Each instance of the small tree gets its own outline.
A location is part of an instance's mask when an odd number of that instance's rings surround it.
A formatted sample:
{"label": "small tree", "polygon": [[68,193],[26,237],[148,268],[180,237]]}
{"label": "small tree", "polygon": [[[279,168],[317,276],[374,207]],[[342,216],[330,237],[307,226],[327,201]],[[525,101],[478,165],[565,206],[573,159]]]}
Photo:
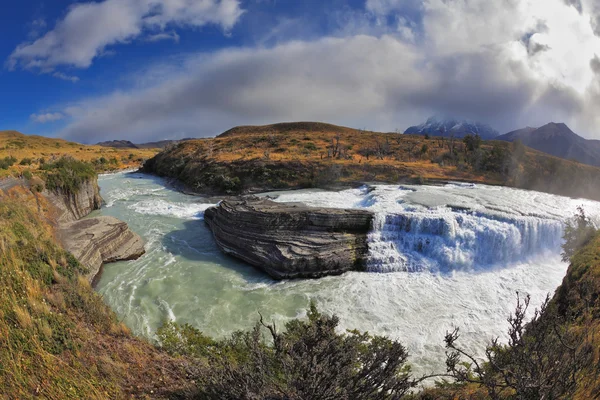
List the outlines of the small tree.
{"label": "small tree", "polygon": [[568,262],[575,253],[589,242],[597,231],[596,228],[590,219],[586,215],[582,206],[578,206],[577,212],[571,220],[566,222],[563,238],[565,242],[562,247],[563,251],[561,255],[564,262]]}
{"label": "small tree", "polygon": [[465,142],[466,149],[467,151],[472,152],[481,147],[481,141],[482,143],[481,137],[477,134],[473,135],[471,134],[467,134],[463,139],[464,144]]}
{"label": "small tree", "polygon": [[570,328],[551,305],[548,297],[529,323],[525,322],[530,299],[528,295],[523,301],[518,297],[515,313],[509,317],[508,344],[502,345],[497,338],[485,349],[485,360],[479,360],[456,345],[459,338],[458,329],[446,334],[447,360],[447,371],[460,383],[478,384],[485,389],[492,400],[511,399],[531,400],[536,399],[571,399],[577,385],[577,374],[588,367],[593,363],[593,348],[588,336],[588,327],[578,332]]}

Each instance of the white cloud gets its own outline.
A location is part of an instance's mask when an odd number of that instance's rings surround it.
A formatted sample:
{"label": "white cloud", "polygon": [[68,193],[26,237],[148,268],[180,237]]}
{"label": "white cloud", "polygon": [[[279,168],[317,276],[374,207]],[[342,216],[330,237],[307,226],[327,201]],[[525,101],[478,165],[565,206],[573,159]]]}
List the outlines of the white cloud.
{"label": "white cloud", "polygon": [[146,41],[151,42],[155,42],[165,40],[171,40],[176,43],[178,43],[180,39],[180,37],[175,30],[170,32],[163,32],[155,34],[149,35],[146,39]]}
{"label": "white cloud", "polygon": [[80,79],[79,77],[65,74],[66,73],[58,72],[54,72],[52,75],[53,77],[64,80],[69,81],[73,83],[77,83]]}
{"label": "white cloud", "polygon": [[214,135],[234,125],[297,120],[317,120],[382,130],[403,129],[436,112],[489,122],[501,131],[561,120],[588,137],[599,131],[600,77],[592,68],[596,54],[600,56],[600,38],[594,35],[590,8],[583,2],[581,10],[562,0],[506,0],[501,3],[484,0],[425,0],[417,7],[410,1],[380,0],[376,9],[371,0],[372,13],[388,13],[392,21],[398,10],[407,5],[420,12],[417,22],[402,21],[403,30],[390,29],[387,34],[352,35],[308,41],[289,41],[270,48],[260,47],[236,48],[208,54],[190,54],[140,71],[130,89],[70,104],[71,121],[61,135],[80,141],[97,141],[114,138],[143,141],[155,138]]}
{"label": "white cloud", "polygon": [[225,30],[231,29],[243,13],[238,0],[107,0],[100,2],[77,3],[71,6],[65,16],[53,29],[35,41],[22,43],[13,52],[6,63],[11,70],[18,67],[46,72],[54,70],[58,66],[65,65],[86,68],[111,45],[128,42],[145,34],[159,34],[170,26],[200,27],[209,24],[219,25]]}
{"label": "white cloud", "polygon": [[31,120],[37,123],[45,123],[54,122],[63,119],[65,116],[61,113],[45,113],[41,114],[32,114],[30,117]]}

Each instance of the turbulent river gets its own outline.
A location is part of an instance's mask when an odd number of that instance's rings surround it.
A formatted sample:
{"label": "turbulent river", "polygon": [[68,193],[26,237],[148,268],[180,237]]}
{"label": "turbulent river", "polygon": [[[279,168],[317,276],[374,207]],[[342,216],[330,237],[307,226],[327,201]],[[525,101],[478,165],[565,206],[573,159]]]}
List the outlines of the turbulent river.
{"label": "turbulent river", "polygon": [[369,240],[369,272],[357,272],[314,280],[275,281],[250,266],[221,254],[203,220],[203,211],[212,204],[205,199],[169,190],[161,179],[137,173],[121,173],[100,176],[101,193],[107,204],[98,213],[122,219],[146,240],[146,254],[138,260],[107,264],[96,288],[135,334],[151,337],[164,320],[190,324],[215,337],[223,337],[237,330],[251,328],[256,322],[260,311],[266,319],[282,323],[291,318],[302,317],[312,298],[323,312],[339,315],[342,328],[355,329],[400,339],[408,349],[415,372],[424,373],[444,370],[443,338],[446,331],[459,326],[465,348],[480,354],[486,342],[497,336],[503,337],[507,325],[506,318],[514,308],[517,292],[531,295],[533,308],[539,306],[548,293],[552,294],[566,273],[567,265],[559,259],[563,223],[582,204],[589,215],[600,216],[600,203],[508,188],[465,184],[451,184],[443,186],[411,186],[383,185],[333,192],[313,190],[270,193],[279,201],[298,201],[315,206],[370,209],[377,215]]}

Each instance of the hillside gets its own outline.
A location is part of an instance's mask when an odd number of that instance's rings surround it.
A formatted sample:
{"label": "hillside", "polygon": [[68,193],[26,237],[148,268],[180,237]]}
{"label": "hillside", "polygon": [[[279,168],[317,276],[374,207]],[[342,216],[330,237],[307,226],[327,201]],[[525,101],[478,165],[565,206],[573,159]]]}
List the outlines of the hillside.
{"label": "hillside", "polygon": [[525,145],[540,151],[565,159],[577,161],[589,165],[600,166],[600,142],[595,140],[588,140],[574,133],[568,126],[563,123],[550,123],[539,128],[526,128],[510,132],[504,135],[497,137],[496,140],[500,140],[512,142],[519,140]]}
{"label": "hillside", "polygon": [[178,140],[163,140],[152,142],[140,143],[136,144],[128,140],[118,140],[106,141],[98,143],[97,142],[97,146],[116,148],[146,149],[163,149],[167,147],[180,141],[191,140],[190,138],[185,138]]}
{"label": "hillside", "polygon": [[190,138],[183,138],[185,139],[175,140],[162,140],[153,142],[141,143],[136,144],[137,147],[141,149],[163,149],[173,144],[175,144],[181,141],[193,140]]}
{"label": "hillside", "polygon": [[176,179],[186,185],[188,190],[206,193],[234,193],[293,188],[352,186],[366,182],[386,182],[391,183],[463,181],[500,184],[573,196],[600,199],[600,169],[564,160],[530,149],[500,141],[467,144],[463,141],[449,138],[369,132],[317,123],[299,123],[234,128],[213,139],[193,140],[181,143],[147,161],[143,170]]}
{"label": "hillside", "polygon": [[107,147],[118,148],[132,148],[137,150],[138,146],[131,142],[127,140],[114,140],[110,141],[106,141],[97,143],[97,146]]}
{"label": "hillside", "polygon": [[280,134],[287,133],[291,134],[308,132],[313,133],[349,133],[358,132],[358,130],[350,128],[338,126],[330,124],[318,122],[287,122],[261,126],[240,126],[232,128],[221,134],[217,137],[226,137],[253,134]]}
{"label": "hillside", "polygon": [[408,134],[412,134],[449,137],[462,138],[468,135],[479,135],[482,139],[487,140],[492,139],[498,136],[500,133],[488,125],[476,121],[460,120],[452,118],[447,118],[430,117],[426,122],[420,125],[410,127],[403,133]]}
{"label": "hillside", "polygon": [[15,174],[19,175],[26,171],[36,171],[43,163],[58,159],[63,156],[70,156],[83,161],[92,162],[97,171],[106,171],[120,169],[134,168],[138,166],[145,160],[157,154],[158,149],[108,148],[97,145],[91,146],[68,141],[62,139],[23,134],[15,131],[0,131],[0,161],[5,160],[10,161],[6,163],[0,162],[0,177]]}
{"label": "hillside", "polygon": [[[53,197],[42,193],[22,180],[6,178],[0,180],[0,366],[0,399],[28,399],[32,398],[71,399],[172,398],[193,385],[187,378],[189,363],[184,359],[174,359],[144,340],[135,338],[103,302],[102,297],[95,293],[85,276],[88,271],[74,256],[63,249],[57,239],[58,218],[62,213],[61,202],[71,203],[75,197],[58,189]],[[72,171],[68,175],[72,180],[77,176],[95,185],[95,175],[92,168],[90,174]],[[48,180],[46,187],[53,187]]]}

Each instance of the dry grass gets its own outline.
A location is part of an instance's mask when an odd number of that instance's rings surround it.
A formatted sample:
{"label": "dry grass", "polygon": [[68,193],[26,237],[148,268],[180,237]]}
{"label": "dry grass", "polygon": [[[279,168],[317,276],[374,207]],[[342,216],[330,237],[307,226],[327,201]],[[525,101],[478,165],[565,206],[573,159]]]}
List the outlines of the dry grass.
{"label": "dry grass", "polygon": [[[17,159],[16,164],[7,170],[0,169],[0,177],[5,176],[19,174],[26,170],[34,171],[40,166],[40,160],[51,161],[64,156],[71,156],[79,160],[90,162],[104,157],[108,162],[104,165],[99,165],[99,170],[124,169],[138,167],[145,160],[155,155],[160,149],[118,149],[99,146],[90,146],[64,140],[30,135],[25,135],[15,131],[0,131],[0,159],[6,157],[13,157]],[[19,165],[23,159],[30,159],[32,163],[28,165]]]}
{"label": "dry grass", "polygon": [[182,359],[174,359],[160,352],[147,342],[134,338],[90,286],[80,275],[84,270],[75,259],[57,244],[51,223],[52,213],[38,214],[38,209],[50,209],[44,198],[22,187],[15,187],[7,193],[0,192],[0,399],[46,398],[51,399],[85,399],[166,398],[190,385],[186,380],[187,362]]}

